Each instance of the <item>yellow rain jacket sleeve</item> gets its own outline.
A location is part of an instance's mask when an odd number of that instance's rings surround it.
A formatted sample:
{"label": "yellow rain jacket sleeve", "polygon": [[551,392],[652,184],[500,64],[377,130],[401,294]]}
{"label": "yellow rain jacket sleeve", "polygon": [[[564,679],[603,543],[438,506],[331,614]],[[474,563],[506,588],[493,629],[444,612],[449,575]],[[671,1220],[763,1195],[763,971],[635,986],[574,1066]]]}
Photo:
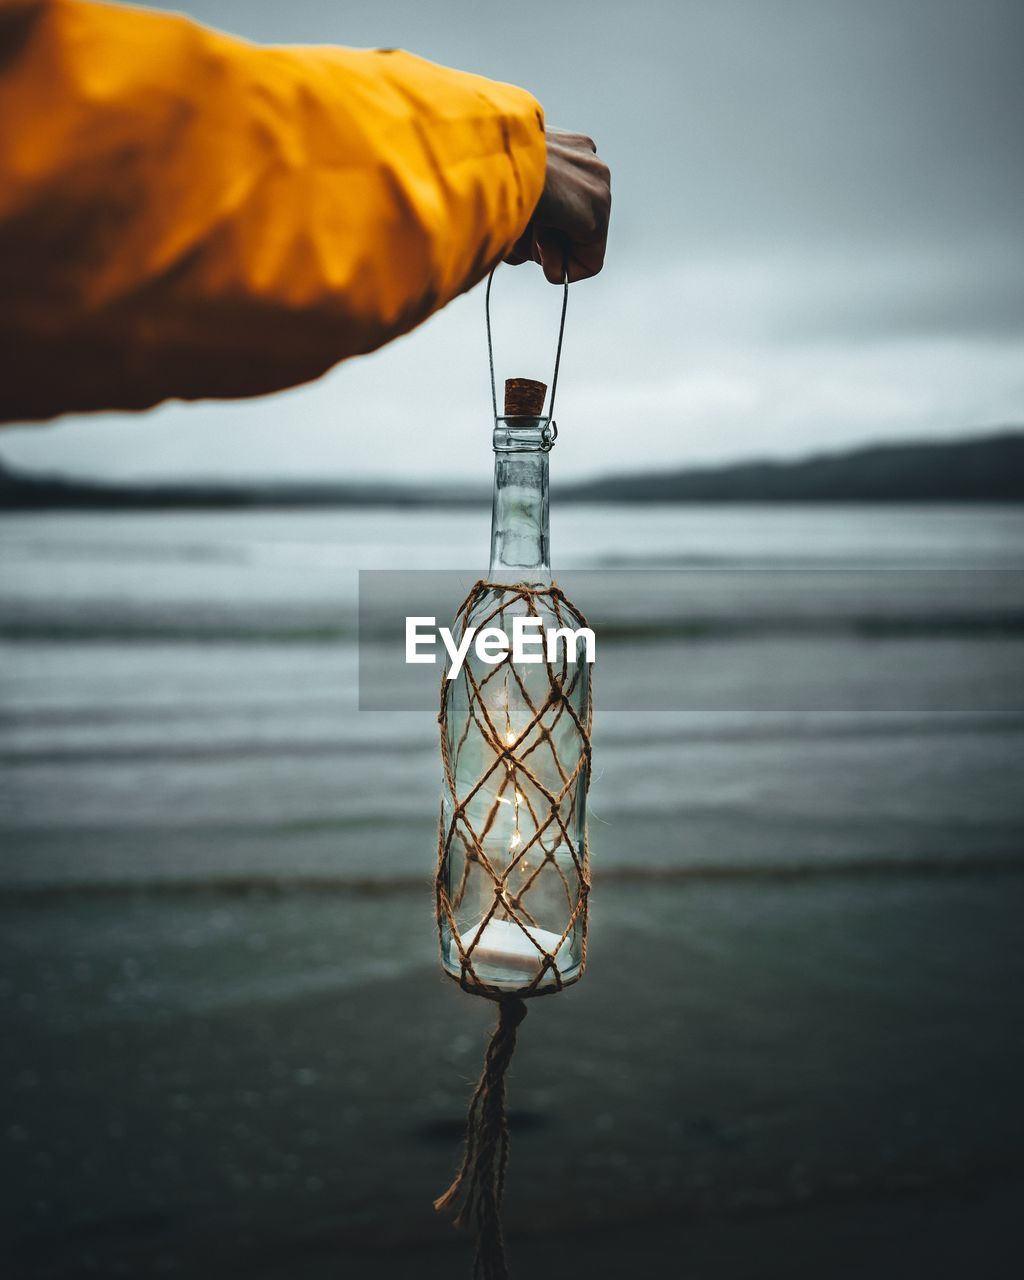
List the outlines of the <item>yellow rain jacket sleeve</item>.
{"label": "yellow rain jacket sleeve", "polygon": [[316,47],[260,47],[216,33],[179,16],[78,0],[0,0],[0,421],[41,419],[66,411],[145,408],[165,399],[255,395],[312,379],[346,356],[367,352],[412,328],[480,279],[521,235],[542,192],[546,156],[541,107],[521,89],[437,66],[403,52]]}

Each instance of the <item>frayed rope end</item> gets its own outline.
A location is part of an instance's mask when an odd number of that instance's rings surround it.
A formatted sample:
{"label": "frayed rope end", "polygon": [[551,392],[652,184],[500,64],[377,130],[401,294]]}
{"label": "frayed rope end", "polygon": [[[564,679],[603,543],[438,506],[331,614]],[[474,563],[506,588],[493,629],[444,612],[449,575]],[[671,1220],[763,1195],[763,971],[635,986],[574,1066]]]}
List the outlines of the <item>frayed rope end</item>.
{"label": "frayed rope end", "polygon": [[527,1013],[526,1003],[516,996],[499,1000],[497,1024],[487,1047],[483,1071],[472,1098],[468,1112],[465,1151],[461,1165],[451,1185],[434,1203],[435,1210],[442,1212],[452,1209],[461,1201],[461,1207],[454,1221],[456,1227],[475,1225],[477,1233],[477,1253],[474,1273],[478,1280],[508,1280],[500,1218],[509,1143],[505,1093],[505,1078],[515,1049],[517,1030]]}

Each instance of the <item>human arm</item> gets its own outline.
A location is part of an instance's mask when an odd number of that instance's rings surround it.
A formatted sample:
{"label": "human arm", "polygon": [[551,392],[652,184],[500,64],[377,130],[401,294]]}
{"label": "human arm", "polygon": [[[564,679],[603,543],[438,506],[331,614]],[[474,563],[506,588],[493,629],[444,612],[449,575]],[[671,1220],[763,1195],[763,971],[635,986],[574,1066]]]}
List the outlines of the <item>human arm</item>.
{"label": "human arm", "polygon": [[310,380],[347,356],[369,351],[412,328],[478,280],[517,243],[544,190],[546,153],[541,109],[524,90],[433,65],[403,52],[257,46],[212,32],[178,16],[76,0],[0,2],[0,421],[39,419],[72,410],[145,408],[167,398],[248,396]]}

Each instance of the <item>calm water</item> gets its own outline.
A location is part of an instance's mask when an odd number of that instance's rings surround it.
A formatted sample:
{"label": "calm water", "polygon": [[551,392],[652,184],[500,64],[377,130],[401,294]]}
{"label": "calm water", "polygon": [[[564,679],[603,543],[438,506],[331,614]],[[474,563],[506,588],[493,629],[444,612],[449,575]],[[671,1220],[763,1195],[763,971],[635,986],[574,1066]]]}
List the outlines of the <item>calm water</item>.
{"label": "calm water", "polygon": [[[432,863],[437,782],[435,723],[428,713],[357,713],[355,613],[358,568],[460,568],[487,543],[487,512],[372,511],[17,516],[0,523],[0,758],[3,764],[1,883],[41,884],[261,877],[393,878],[427,874]],[[1018,783],[1024,745],[1024,512],[1013,508],[574,508],[556,512],[552,538],[558,566],[837,571],[790,576],[775,614],[798,621],[788,630],[756,625],[775,589],[772,574],[708,574],[688,606],[704,630],[616,651],[614,669],[652,696],[687,679],[712,708],[687,713],[601,712],[599,679],[592,840],[597,871],[706,867],[763,870],[861,860],[1004,860],[1020,852],[1024,812]],[[897,622],[881,636],[822,625],[852,602],[817,597],[856,568],[853,613]],[[795,695],[790,703],[763,699],[782,680]]]}

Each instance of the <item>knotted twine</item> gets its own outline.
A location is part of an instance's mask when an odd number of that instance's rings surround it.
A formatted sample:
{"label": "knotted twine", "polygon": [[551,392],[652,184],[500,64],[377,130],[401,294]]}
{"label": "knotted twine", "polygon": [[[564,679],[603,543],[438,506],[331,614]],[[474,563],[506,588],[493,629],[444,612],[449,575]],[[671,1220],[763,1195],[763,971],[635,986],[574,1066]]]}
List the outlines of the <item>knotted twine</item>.
{"label": "knotted twine", "polygon": [[[465,680],[467,703],[466,721],[454,749],[455,759],[474,724],[495,757],[460,798],[448,729],[449,681],[442,675],[439,720],[444,779],[435,886],[437,919],[442,949],[446,924],[461,964],[457,980],[463,989],[498,1003],[497,1023],[487,1047],[483,1070],[469,1106],[464,1156],[450,1188],[433,1203],[438,1212],[456,1208],[455,1225],[474,1227],[478,1238],[473,1280],[508,1280],[500,1213],[509,1148],[505,1079],[516,1044],[517,1029],[527,1013],[525,999],[562,990],[582,977],[586,963],[589,862],[585,821],[578,845],[561,814],[564,805],[574,814],[581,784],[585,796],[590,779],[592,702],[588,689],[582,718],[572,703],[582,677],[580,664],[570,661],[566,645],[560,662],[552,659],[543,645],[548,690],[543,701],[531,696],[509,652],[479,681],[467,659],[458,678]],[[560,625],[587,626],[586,619],[557,586],[506,585],[479,580],[459,608],[453,628],[461,642],[475,609],[493,595],[496,602],[472,623],[482,629],[521,601],[527,615],[544,620],[538,606],[544,606]],[[539,954],[537,973],[515,990],[485,982],[473,967],[473,955],[487,925],[499,909],[504,918],[515,923]],[[524,900],[546,865],[554,866],[566,891],[567,919],[557,943],[547,950],[526,925],[538,925]],[[482,843],[493,825],[508,786],[529,811],[535,829],[504,868],[494,868]],[[499,733],[484,695],[487,686],[504,670],[510,673],[529,718],[525,730],[515,735]],[[466,946],[453,914],[462,901],[473,866],[490,878],[494,899]],[[505,773],[479,832],[467,814],[471,802],[503,766]],[[562,978],[555,955],[580,923],[580,968],[568,981]],[[543,850],[543,859],[516,893],[509,892],[509,877],[533,848]],[[530,757],[545,745],[549,749],[561,785],[555,790],[545,785]],[[573,727],[573,759],[562,759],[553,733],[565,716]],[[460,883],[449,893],[452,849],[458,839],[464,859]],[[567,849],[573,868],[572,882],[554,855]],[[544,804],[517,790],[518,777],[527,779]],[[445,823],[444,795],[453,807]],[[550,829],[554,838],[548,847],[543,837]]]}

